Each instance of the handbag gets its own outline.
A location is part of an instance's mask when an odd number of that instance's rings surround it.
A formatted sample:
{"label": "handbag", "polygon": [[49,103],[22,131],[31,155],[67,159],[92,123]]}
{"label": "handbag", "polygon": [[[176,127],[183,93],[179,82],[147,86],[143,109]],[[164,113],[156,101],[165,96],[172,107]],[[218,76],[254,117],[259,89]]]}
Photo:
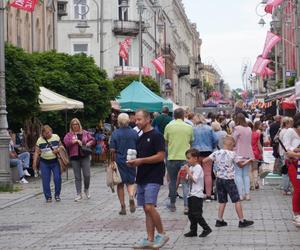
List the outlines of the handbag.
{"label": "handbag", "polygon": [[119,184],[122,183],[122,179],[120,173],[118,169],[117,163],[115,161],[111,161],[108,165],[107,169],[106,170],[106,182],[107,186],[111,188],[112,192],[115,192],[114,187],[114,186]]}
{"label": "handbag", "polygon": [[[61,171],[61,173],[66,172],[64,171],[68,168],[69,162],[69,158],[65,148],[62,145],[58,147],[58,152],[56,154],[57,159],[59,163]],[[50,144],[46,138],[44,138],[44,139],[52,151],[54,151],[53,146],[52,148],[51,142]]]}
{"label": "handbag", "polygon": [[92,154],[93,150],[89,147],[85,145],[82,145],[80,148],[82,153],[84,156],[88,156]]}
{"label": "handbag", "polygon": [[60,146],[58,149],[57,157],[61,168],[61,172],[65,172],[67,169],[70,162],[69,161],[68,153],[67,152],[64,146]]}

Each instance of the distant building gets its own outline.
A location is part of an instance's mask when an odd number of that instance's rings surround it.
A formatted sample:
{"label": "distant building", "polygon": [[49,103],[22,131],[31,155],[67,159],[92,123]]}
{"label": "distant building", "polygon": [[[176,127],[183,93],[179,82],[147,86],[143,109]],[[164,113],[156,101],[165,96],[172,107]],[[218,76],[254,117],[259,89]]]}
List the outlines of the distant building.
{"label": "distant building", "polygon": [[56,0],[45,0],[42,2],[38,2],[35,8],[35,11],[31,13],[11,7],[7,6],[6,16],[5,21],[6,21],[5,28],[5,38],[6,42],[10,43],[18,47],[22,48],[28,52],[40,51],[44,51],[56,49],[57,42],[56,41],[56,6]]}

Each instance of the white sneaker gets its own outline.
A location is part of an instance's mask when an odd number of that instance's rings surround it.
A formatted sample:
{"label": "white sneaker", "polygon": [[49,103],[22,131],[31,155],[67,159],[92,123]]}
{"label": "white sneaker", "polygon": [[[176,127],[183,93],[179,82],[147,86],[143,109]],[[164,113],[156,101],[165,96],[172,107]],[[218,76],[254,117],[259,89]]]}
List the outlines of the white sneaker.
{"label": "white sneaker", "polygon": [[29,182],[23,177],[20,181],[20,183],[24,184],[28,184]]}
{"label": "white sneaker", "polygon": [[25,176],[31,176],[26,168],[23,172]]}
{"label": "white sneaker", "polygon": [[79,194],[75,197],[74,201],[77,202],[81,200],[82,200],[82,196],[83,195]]}
{"label": "white sneaker", "polygon": [[84,191],[85,194],[87,199],[90,199],[91,197],[90,192],[89,194],[89,189],[88,189]]}
{"label": "white sneaker", "polygon": [[293,223],[298,227],[300,227],[300,215],[297,215],[293,217]]}

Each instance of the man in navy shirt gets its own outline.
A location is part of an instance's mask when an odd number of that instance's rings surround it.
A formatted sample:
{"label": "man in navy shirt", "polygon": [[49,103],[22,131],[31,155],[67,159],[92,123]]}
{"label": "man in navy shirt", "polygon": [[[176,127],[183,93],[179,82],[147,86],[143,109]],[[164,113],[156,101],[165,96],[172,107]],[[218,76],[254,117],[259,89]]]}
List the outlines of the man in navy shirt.
{"label": "man in navy shirt", "polygon": [[[136,111],[136,124],[143,133],[138,140],[137,145],[137,159],[126,162],[131,166],[137,167],[137,174],[136,178],[137,188],[137,198],[138,206],[143,206],[146,218],[147,239],[141,240],[137,247],[147,247],[160,248],[169,240],[164,231],[160,216],[155,207],[156,207],[158,194],[160,187],[163,183],[163,179],[165,174],[165,167],[164,163],[165,153],[165,142],[162,134],[156,131],[151,125],[151,120],[150,113],[143,110]],[[154,238],[155,230],[159,233]]]}

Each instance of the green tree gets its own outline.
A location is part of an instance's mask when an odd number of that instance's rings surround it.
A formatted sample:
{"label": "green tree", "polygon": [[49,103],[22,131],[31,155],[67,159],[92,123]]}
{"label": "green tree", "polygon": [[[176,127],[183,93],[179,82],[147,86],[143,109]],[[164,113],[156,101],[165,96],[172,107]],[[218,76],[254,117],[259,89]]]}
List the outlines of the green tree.
{"label": "green tree", "polygon": [[[113,85],[116,90],[116,91],[118,94],[129,85],[134,81],[138,81],[140,77],[136,76],[124,76],[122,77],[118,77],[112,80]],[[147,76],[143,76],[142,79],[143,84],[147,87],[152,91],[158,95],[160,95],[160,87],[158,83],[151,77]]]}
{"label": "green tree", "polygon": [[10,128],[17,131],[24,125],[24,121],[34,116],[38,113],[39,109],[38,98],[40,92],[39,87],[40,80],[36,72],[36,69],[34,61],[30,54],[26,53],[21,49],[8,44],[7,43],[5,48],[6,86],[6,99],[8,115],[8,123]]}
{"label": "green tree", "polygon": [[[111,81],[107,80],[107,75],[105,71],[98,68],[94,61],[94,59],[83,54],[75,55],[70,55],[51,51],[42,53],[34,53],[33,55],[36,65],[39,66],[38,70],[38,74],[41,80],[43,86],[67,97],[81,101],[84,103],[84,111],[78,114],[74,114],[73,111],[69,111],[68,117],[70,119],[76,116],[82,121],[84,127],[93,127],[98,123],[100,119],[105,119],[111,110],[110,101],[114,99],[116,95],[116,91],[113,86]],[[57,129],[61,133],[65,126],[64,121],[65,112],[48,112],[41,115],[41,120],[52,124],[53,128]]]}

